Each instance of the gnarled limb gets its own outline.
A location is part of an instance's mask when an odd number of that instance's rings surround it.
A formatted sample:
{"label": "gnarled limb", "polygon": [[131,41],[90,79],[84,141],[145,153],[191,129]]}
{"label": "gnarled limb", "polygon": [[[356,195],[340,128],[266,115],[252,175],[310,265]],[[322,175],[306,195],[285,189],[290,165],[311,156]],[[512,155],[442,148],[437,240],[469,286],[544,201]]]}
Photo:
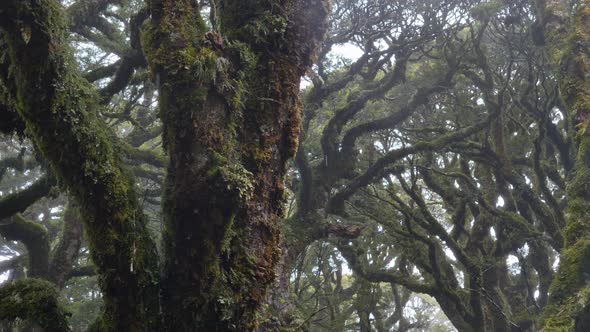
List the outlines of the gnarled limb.
{"label": "gnarled limb", "polygon": [[12,194],[7,195],[0,200],[0,220],[10,217],[16,213],[25,211],[27,207],[28,207],[43,197],[47,196],[50,192],[51,188],[56,184],[55,177],[47,175],[34,182],[31,186]]}

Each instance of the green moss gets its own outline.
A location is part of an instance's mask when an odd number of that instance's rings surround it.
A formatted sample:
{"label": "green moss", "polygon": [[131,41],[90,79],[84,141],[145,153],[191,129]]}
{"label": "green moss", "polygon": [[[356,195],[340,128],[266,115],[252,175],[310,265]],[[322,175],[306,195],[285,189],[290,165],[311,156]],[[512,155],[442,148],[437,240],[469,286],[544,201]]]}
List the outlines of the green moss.
{"label": "green moss", "polygon": [[[278,232],[276,221],[282,197],[282,178],[285,160],[294,153],[298,136],[300,106],[297,102],[299,74],[295,68],[295,59],[282,55],[281,44],[285,37],[287,20],[283,16],[289,8],[272,14],[267,1],[248,0],[237,2],[225,2],[217,18],[223,38],[215,32],[206,32],[198,27],[176,29],[194,13],[190,10],[171,11],[169,0],[164,2],[165,9],[145,26],[142,41],[152,71],[159,82],[160,112],[164,127],[164,138],[170,161],[163,209],[165,222],[164,246],[165,252],[163,290],[164,307],[172,309],[164,313],[166,321],[177,330],[232,330],[253,329],[255,309],[265,299],[265,290],[274,277],[273,268],[280,255]],[[189,1],[180,0],[186,6]]]}
{"label": "green moss", "polygon": [[224,186],[232,193],[234,203],[238,203],[242,204],[251,198],[254,189],[253,182],[253,174],[245,169],[243,166],[237,163],[230,163],[219,167],[220,182],[218,186]]}
{"label": "green moss", "polygon": [[[229,272],[230,261],[240,260],[235,251],[238,237],[248,237],[240,231],[246,226],[239,222],[244,206],[253,194],[253,175],[240,163],[238,138],[242,111],[248,97],[244,78],[251,75],[247,73],[255,57],[243,43],[220,45],[215,36],[197,28],[175,30],[190,14],[189,10],[173,13],[167,10],[162,17],[144,26],[143,45],[152,71],[160,83],[160,112],[164,127],[166,148],[171,157],[164,200],[164,241],[165,255],[163,289],[164,305],[176,307],[165,314],[165,319],[170,328],[181,330],[215,330],[222,326],[229,327],[241,300],[235,293],[241,294],[251,277],[237,277],[244,274],[238,271]],[[183,271],[178,271],[179,266],[186,266]],[[176,294],[179,289],[183,294]]]}
{"label": "green moss", "polygon": [[490,1],[484,2],[479,4],[471,9],[470,12],[473,17],[479,20],[488,20],[496,15],[503,7],[503,3],[500,1]]}
{"label": "green moss", "polygon": [[569,297],[566,301],[558,303],[552,303],[547,306],[545,310],[545,317],[543,323],[544,328],[543,331],[550,332],[568,332],[577,330],[577,323],[582,312],[587,308],[590,303],[590,286],[587,286],[580,289],[576,294]]}
{"label": "green moss", "polygon": [[204,40],[204,35],[206,31],[206,27],[200,15],[194,12],[193,4],[189,1],[164,1],[163,4],[165,13],[157,24],[147,20],[142,28],[141,43],[147,59],[153,72],[158,73],[166,72],[176,80],[195,81],[204,78],[210,78],[214,77],[215,62],[216,58],[215,54],[207,49],[199,46]]}
{"label": "green moss", "polygon": [[13,321],[17,319],[28,319],[36,322],[48,332],[61,332],[70,330],[67,321],[70,314],[65,308],[59,293],[53,284],[43,280],[28,278],[4,285],[0,289],[0,321]]}
{"label": "green moss", "polygon": [[[565,249],[561,252],[559,269],[550,289],[549,303],[544,313],[544,331],[571,331],[584,329],[585,320],[590,302],[590,288],[588,284],[590,273],[590,232],[588,207],[590,200],[590,133],[587,129],[590,123],[590,82],[585,78],[590,70],[587,65],[590,48],[590,20],[590,8],[580,5],[573,19],[573,27],[565,39],[563,27],[554,29],[549,35],[550,41],[558,44],[553,46],[555,61],[561,63],[560,92],[567,107],[569,121],[575,125],[576,131],[575,140],[577,151],[575,167],[568,181],[567,193],[569,204],[567,215],[567,224],[565,230]],[[564,12],[547,12],[546,16],[556,15],[560,17],[566,17]],[[551,8],[548,10],[561,10],[558,8]]]}
{"label": "green moss", "polygon": [[574,244],[567,247],[563,252],[561,256],[559,276],[551,287],[550,292],[552,297],[557,298],[564,298],[573,294],[586,282],[587,275],[590,275],[590,239],[581,239]]}
{"label": "green moss", "polygon": [[262,39],[264,34],[269,31],[270,27],[264,26],[263,21],[265,17],[274,15],[264,15],[269,13],[265,12],[265,5],[259,0],[246,0],[237,2],[228,2],[223,4],[223,10],[216,10],[219,14],[218,19],[218,29],[231,39],[249,41],[253,41],[252,34],[258,35],[258,39]]}
{"label": "green moss", "polygon": [[[153,299],[157,297],[153,276],[157,271],[157,259],[153,250],[131,250],[138,247],[153,247],[145,226],[145,220],[135,197],[134,185],[122,168],[121,163],[111,142],[111,135],[105,125],[97,117],[97,95],[92,86],[80,76],[67,40],[68,35],[59,3],[44,0],[33,3],[19,2],[19,23],[31,28],[31,39],[23,44],[20,28],[7,34],[11,60],[18,85],[18,111],[26,122],[29,135],[52,168],[71,192],[81,203],[93,261],[97,265],[106,308],[105,319],[109,321],[108,329],[128,329],[132,326],[154,323],[157,319],[158,305],[153,306]],[[136,262],[141,262],[135,273],[129,273],[129,266]],[[133,257],[139,252],[145,257]],[[146,312],[139,312],[142,305]]]}
{"label": "green moss", "polygon": [[590,227],[587,222],[589,217],[588,210],[588,205],[590,190],[590,169],[586,161],[586,157],[590,152],[590,137],[585,135],[579,139],[579,146],[576,166],[568,185],[568,197],[570,197],[566,228],[564,232],[566,245],[560,256],[561,260],[559,270],[550,288],[550,303],[545,311],[545,331],[573,331],[582,311],[590,302],[590,286],[586,286],[590,275]]}

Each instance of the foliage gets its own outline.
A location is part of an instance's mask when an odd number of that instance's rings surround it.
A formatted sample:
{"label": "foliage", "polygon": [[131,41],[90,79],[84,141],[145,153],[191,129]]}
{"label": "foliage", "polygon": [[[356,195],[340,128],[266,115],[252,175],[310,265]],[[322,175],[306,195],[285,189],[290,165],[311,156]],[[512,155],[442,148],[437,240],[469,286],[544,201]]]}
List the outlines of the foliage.
{"label": "foliage", "polygon": [[[0,301],[13,318],[35,314],[45,325],[52,314],[74,330],[156,330],[389,331],[583,330],[588,316],[588,233],[587,220],[588,184],[587,39],[587,5],[561,8],[562,2],[526,1],[334,0],[329,29],[324,37],[328,1],[146,1],[50,1],[22,2],[11,0],[0,4],[0,248],[0,270],[8,280],[0,292],[26,291],[52,303],[53,312],[28,307],[14,315],[15,302]],[[70,211],[78,203],[86,235]],[[300,92],[299,77],[306,73],[308,84]],[[61,288],[61,297],[51,284],[31,277],[43,277]],[[359,56],[343,55],[353,49]]]}

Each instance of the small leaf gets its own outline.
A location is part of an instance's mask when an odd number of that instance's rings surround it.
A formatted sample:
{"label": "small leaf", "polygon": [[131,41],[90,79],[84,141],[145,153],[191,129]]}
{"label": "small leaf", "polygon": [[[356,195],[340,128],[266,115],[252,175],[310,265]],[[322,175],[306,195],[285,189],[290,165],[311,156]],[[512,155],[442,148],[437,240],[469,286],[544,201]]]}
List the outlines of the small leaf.
{"label": "small leaf", "polygon": [[26,45],[27,44],[28,44],[31,38],[32,31],[31,30],[31,26],[29,25],[22,25],[20,29],[22,38]]}

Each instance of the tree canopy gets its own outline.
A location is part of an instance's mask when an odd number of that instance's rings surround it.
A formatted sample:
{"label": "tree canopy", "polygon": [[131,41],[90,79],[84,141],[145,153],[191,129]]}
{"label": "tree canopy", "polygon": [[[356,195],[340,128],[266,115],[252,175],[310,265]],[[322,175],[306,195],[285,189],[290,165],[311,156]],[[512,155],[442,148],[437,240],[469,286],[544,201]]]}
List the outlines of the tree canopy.
{"label": "tree canopy", "polygon": [[590,325],[590,229],[588,222],[590,159],[588,74],[590,5],[589,1],[493,0],[283,0],[279,1],[231,0],[36,0],[0,2],[0,271],[3,275],[0,296],[0,328],[38,326],[50,331],[586,331]]}

